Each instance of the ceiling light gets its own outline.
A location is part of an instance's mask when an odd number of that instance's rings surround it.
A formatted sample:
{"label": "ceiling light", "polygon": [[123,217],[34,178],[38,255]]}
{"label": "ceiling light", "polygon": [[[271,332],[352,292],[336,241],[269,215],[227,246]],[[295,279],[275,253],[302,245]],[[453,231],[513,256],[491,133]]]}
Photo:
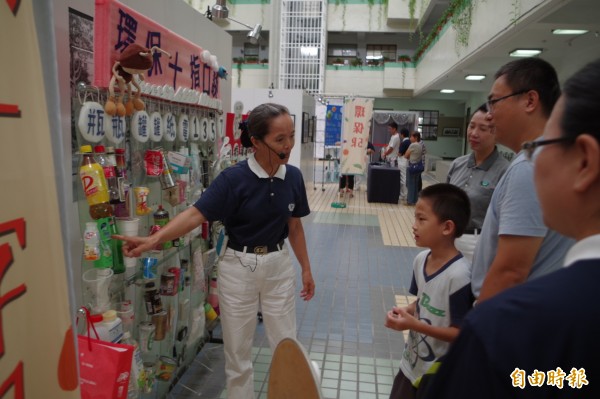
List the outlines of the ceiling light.
{"label": "ceiling light", "polygon": [[[261,25],[257,23],[247,35],[247,37],[252,44],[257,44],[260,38],[261,30],[262,32],[262,27]],[[239,24],[239,21],[235,21],[238,22]]]}
{"label": "ceiling light", "polygon": [[512,51],[508,54],[512,57],[532,57],[538,55],[542,52],[542,49],[516,49]]}
{"label": "ceiling light", "polygon": [[551,31],[553,32],[552,33],[556,35],[579,35],[584,34],[588,32],[588,30],[578,29],[555,29]]}
{"label": "ceiling light", "polygon": [[440,92],[446,94],[450,94],[455,92],[455,90],[451,89],[444,89],[440,90]]}
{"label": "ceiling light", "polygon": [[465,76],[465,80],[478,81],[485,79],[486,75],[480,74],[470,74]]}
{"label": "ceiling light", "polygon": [[226,4],[226,0],[216,0],[216,4],[212,6],[212,15],[217,19],[224,19],[228,18],[229,9],[227,8]]}

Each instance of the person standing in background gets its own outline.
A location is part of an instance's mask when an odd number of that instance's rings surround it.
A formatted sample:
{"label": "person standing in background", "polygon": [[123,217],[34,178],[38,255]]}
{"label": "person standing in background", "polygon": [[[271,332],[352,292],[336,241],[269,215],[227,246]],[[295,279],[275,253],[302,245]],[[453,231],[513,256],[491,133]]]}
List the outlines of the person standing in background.
{"label": "person standing in background", "polygon": [[463,189],[469,197],[471,208],[471,217],[464,234],[456,240],[455,244],[458,250],[472,263],[474,251],[492,195],[497,184],[509,165],[508,160],[501,155],[495,144],[496,141],[492,125],[486,120],[487,109],[483,104],[475,111],[467,128],[467,139],[472,150],[471,154],[456,158],[452,163],[447,176],[447,182]]}
{"label": "person standing in background", "polygon": [[382,156],[382,160],[387,163],[391,166],[394,167],[398,166],[397,161],[400,142],[400,138],[397,130],[399,126],[394,121],[388,123],[388,131],[391,135],[389,143],[387,147],[383,151]]}
{"label": "person standing in background", "polygon": [[564,257],[572,241],[550,229],[544,225],[537,195],[533,189],[533,167],[520,149],[523,142],[533,140],[541,136],[552,109],[560,94],[559,83],[555,69],[547,62],[539,58],[528,58],[514,61],[502,66],[497,73],[486,104],[488,121],[494,125],[497,142],[518,153],[497,185],[488,208],[473,260],[472,281],[473,292],[479,302],[489,298],[508,288],[556,270],[562,267]]}
{"label": "person standing in background", "polygon": [[115,234],[114,238],[123,240],[123,254],[129,257],[138,257],[162,243],[182,236],[207,221],[222,220],[229,238],[226,251],[219,262],[218,289],[225,357],[225,371],[227,382],[227,399],[254,398],[254,376],[252,362],[252,348],[259,306],[263,316],[268,340],[272,352],[283,338],[296,336],[296,315],[295,298],[296,276],[285,240],[287,237],[300,266],[302,286],[300,297],[308,302],[314,295],[315,289],[301,218],[310,213],[303,177],[299,169],[287,164],[295,141],[294,125],[287,107],[278,104],[266,103],[254,108],[247,121],[247,131],[242,133],[241,140],[244,147],[253,147],[255,151],[248,158],[222,171],[214,180],[194,205],[179,214],[156,233],[147,237],[126,237]]}
{"label": "person standing in background", "polygon": [[418,198],[419,188],[419,182],[421,178],[421,172],[414,172],[410,170],[410,164],[424,163],[423,154],[424,147],[420,142],[420,132],[412,132],[410,139],[411,143],[404,156],[408,160],[407,181],[407,200],[406,205],[410,206],[414,206]]}
{"label": "person standing in background", "polygon": [[403,127],[400,131],[400,142],[399,149],[398,166],[400,170],[400,201],[406,201],[407,193],[407,167],[408,161],[404,156],[410,145],[409,130]]}

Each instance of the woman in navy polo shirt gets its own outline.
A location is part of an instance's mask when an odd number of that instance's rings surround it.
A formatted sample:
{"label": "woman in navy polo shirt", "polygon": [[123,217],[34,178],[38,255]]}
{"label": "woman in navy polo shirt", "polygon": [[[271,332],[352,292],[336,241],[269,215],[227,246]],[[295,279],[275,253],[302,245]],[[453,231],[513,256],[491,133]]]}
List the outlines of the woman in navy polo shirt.
{"label": "woman in navy polo shirt", "polygon": [[219,265],[219,301],[225,354],[228,398],[254,398],[253,372],[251,352],[257,320],[256,315],[260,305],[272,351],[282,338],[296,337],[295,292],[295,273],[284,238],[287,238],[301,267],[303,288],[299,296],[308,301],[314,296],[315,283],[312,276],[301,218],[310,212],[302,175],[299,169],[287,164],[294,142],[294,124],[286,107],[268,102],[253,109],[247,121],[247,132],[242,134],[242,144],[246,147],[253,146],[255,151],[248,159],[222,171],[193,206],[178,215],[157,233],[147,237],[117,237],[125,241],[123,251],[126,256],[138,256],[161,243],[180,237],[206,221],[222,220],[229,237],[228,247]]}

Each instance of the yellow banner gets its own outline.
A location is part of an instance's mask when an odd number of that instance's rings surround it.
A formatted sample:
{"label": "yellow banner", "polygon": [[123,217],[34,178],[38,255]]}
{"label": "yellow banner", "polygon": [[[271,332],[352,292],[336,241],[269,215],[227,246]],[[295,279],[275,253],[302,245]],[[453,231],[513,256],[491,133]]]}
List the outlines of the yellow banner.
{"label": "yellow banner", "polygon": [[[0,2],[0,46],[3,54],[0,59],[0,125],[2,172],[0,176],[2,191],[0,198],[0,398],[79,398],[75,350],[69,312],[68,285],[58,205],[50,129],[42,75],[44,66],[41,60],[32,3],[28,1],[9,0]],[[51,45],[52,38],[47,38],[45,45]]]}
{"label": "yellow banner", "polygon": [[341,174],[350,175],[360,175],[364,174],[366,163],[366,153],[373,111],[374,98],[347,98],[344,100],[343,113],[342,140],[342,151],[340,168]]}

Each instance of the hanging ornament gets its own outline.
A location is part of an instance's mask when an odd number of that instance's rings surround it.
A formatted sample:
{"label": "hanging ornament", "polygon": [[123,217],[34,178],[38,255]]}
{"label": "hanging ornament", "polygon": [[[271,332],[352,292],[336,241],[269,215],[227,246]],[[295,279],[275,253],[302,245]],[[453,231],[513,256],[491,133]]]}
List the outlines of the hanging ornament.
{"label": "hanging ornament", "polygon": [[105,134],[105,113],[102,105],[97,102],[88,101],[83,103],[79,115],[77,127],[83,138],[88,142],[97,143],[103,139]]}

